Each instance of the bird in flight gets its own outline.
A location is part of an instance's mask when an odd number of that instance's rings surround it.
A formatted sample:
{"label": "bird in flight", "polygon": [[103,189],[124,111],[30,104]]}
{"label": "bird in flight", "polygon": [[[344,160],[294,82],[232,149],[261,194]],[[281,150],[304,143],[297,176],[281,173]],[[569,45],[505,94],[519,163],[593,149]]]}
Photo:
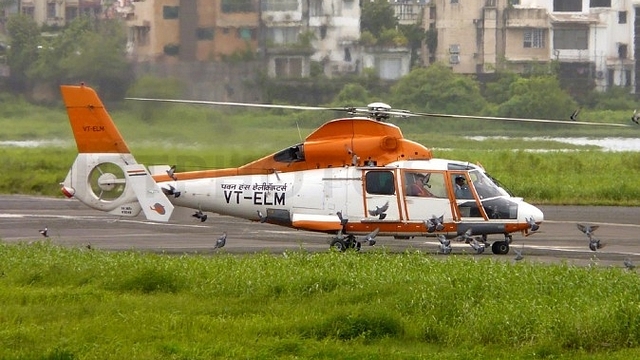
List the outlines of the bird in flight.
{"label": "bird in flight", "polygon": [[572,121],[576,121],[579,113],[581,109],[579,108],[578,108],[571,114],[570,118]]}
{"label": "bird in flight", "polygon": [[389,206],[389,202],[387,201],[384,205],[380,207],[376,206],[376,209],[374,210],[370,210],[368,211],[371,216],[379,216],[379,219],[382,220],[386,217],[386,211],[388,210]]}

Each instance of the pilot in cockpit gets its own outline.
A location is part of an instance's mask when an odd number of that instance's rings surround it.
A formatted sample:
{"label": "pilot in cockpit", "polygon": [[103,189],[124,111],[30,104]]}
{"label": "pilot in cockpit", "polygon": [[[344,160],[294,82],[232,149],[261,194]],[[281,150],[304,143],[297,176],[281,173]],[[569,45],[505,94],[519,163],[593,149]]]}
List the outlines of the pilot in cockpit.
{"label": "pilot in cockpit", "polygon": [[455,195],[457,199],[472,199],[473,197],[469,188],[467,184],[466,185],[466,180],[464,176],[460,175],[459,175],[455,177],[455,182],[454,187]]}

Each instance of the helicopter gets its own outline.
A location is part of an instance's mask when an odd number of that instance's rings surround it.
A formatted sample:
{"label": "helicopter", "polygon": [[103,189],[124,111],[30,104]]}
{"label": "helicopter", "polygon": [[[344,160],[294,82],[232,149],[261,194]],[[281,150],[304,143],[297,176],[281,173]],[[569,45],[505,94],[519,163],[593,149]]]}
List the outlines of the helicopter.
{"label": "helicopter", "polygon": [[[309,110],[344,110],[349,116],[328,121],[316,129],[301,142],[236,168],[176,172],[175,167],[163,166],[146,167],[136,161],[95,90],[85,84],[60,86],[60,88],[79,153],[61,185],[61,192],[68,198],[75,198],[89,207],[122,217],[134,217],[143,212],[148,221],[168,222],[175,207],[192,208],[194,217],[204,221],[208,212],[308,231],[331,234],[330,248],[340,251],[359,250],[363,244],[374,245],[376,236],[391,236],[402,239],[421,236],[454,238],[467,243],[475,242],[476,237],[495,254],[507,254],[515,232],[527,236],[536,232],[544,220],[543,211],[509,192],[481,166],[464,161],[434,158],[431,149],[404,137],[399,127],[384,121],[393,116],[403,117],[416,116],[465,117],[461,115],[414,113],[404,110],[395,110],[385,103],[371,103],[365,108],[337,108],[162,99],[127,98],[131,100],[213,105],[249,106]],[[498,240],[488,243],[488,235],[502,236]],[[562,122],[551,120],[522,119],[525,121]],[[486,118],[490,120],[514,120],[510,118]]]}

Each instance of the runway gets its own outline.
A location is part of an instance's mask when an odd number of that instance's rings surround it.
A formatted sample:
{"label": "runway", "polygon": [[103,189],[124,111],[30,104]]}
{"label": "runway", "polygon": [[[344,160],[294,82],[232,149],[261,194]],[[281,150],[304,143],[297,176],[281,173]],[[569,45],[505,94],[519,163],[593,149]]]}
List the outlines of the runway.
{"label": "runway", "polygon": [[[175,209],[172,222],[165,224],[147,222],[142,215],[135,218],[119,218],[88,208],[77,200],[15,195],[0,195],[0,240],[6,242],[30,242],[47,240],[60,245],[115,251],[130,250],[173,253],[195,253],[212,254],[217,252],[232,253],[281,253],[288,250],[328,251],[330,235],[294,230],[270,224],[255,222],[209,213],[207,221],[202,222],[191,216],[193,210]],[[622,266],[623,259],[628,258],[640,266],[640,207],[539,206],[545,215],[545,220],[538,232],[527,237],[514,233],[511,253],[507,255],[493,255],[489,249],[483,254],[473,256],[481,258],[490,257],[512,261],[515,253],[513,249],[521,250],[526,261],[545,262],[566,262],[579,265]],[[436,254],[438,247],[438,239],[421,237],[405,240],[379,236],[375,247],[362,246],[362,252],[383,248],[391,252],[414,250]],[[595,252],[589,250],[587,237],[577,229],[576,223],[581,223],[600,226],[595,234],[605,246]],[[452,255],[469,255],[471,250],[469,245],[454,241]],[[213,250],[216,239],[224,232],[228,234],[226,246],[221,249]],[[48,227],[49,238],[45,239],[38,231]],[[503,236],[494,236],[488,240],[500,240]]]}

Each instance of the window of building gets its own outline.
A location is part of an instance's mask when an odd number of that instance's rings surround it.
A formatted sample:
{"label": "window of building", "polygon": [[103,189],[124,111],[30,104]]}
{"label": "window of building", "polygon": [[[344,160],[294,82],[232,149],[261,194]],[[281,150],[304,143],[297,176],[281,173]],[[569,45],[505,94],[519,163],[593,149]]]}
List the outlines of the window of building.
{"label": "window of building", "polygon": [[199,40],[213,40],[214,36],[214,31],[213,27],[200,27],[196,29],[196,38]]}
{"label": "window of building", "polygon": [[179,45],[175,44],[168,44],[163,47],[163,51],[166,55],[173,56],[177,56],[179,53]]}
{"label": "window of building", "polygon": [[48,19],[52,19],[56,18],[56,3],[54,2],[51,2],[47,3],[47,17]]}
{"label": "window of building", "polygon": [[603,7],[610,8],[611,6],[611,0],[590,0],[590,8],[599,7]]}
{"label": "window of building", "polygon": [[520,0],[510,0],[510,4],[513,5],[520,5]]}
{"label": "window of building", "polygon": [[179,15],[179,6],[163,6],[163,19],[178,19]]}
{"label": "window of building", "polygon": [[302,58],[296,57],[287,57],[283,58],[275,58],[275,76],[280,77],[297,78],[302,77]]}
{"label": "window of building", "polygon": [[78,8],[74,6],[67,6],[65,9],[65,19],[68,23],[78,17]]}
{"label": "window of building", "polygon": [[149,37],[150,27],[148,26],[133,26],[130,31],[131,31],[131,36],[134,43],[140,46],[148,45],[149,43]]}
{"label": "window of building", "polygon": [[275,27],[267,29],[267,40],[272,42],[275,44],[294,44],[298,42],[299,29],[296,27]]}
{"label": "window of building", "polygon": [[21,10],[22,10],[22,14],[23,14],[32,18],[34,17],[34,7],[32,6],[23,6]]}
{"label": "window of building", "polygon": [[262,11],[294,11],[298,9],[298,0],[266,0],[262,2]]}
{"label": "window of building", "polygon": [[523,46],[525,48],[545,48],[545,29],[524,29]]}
{"label": "window of building", "polygon": [[620,59],[625,59],[627,58],[628,50],[628,45],[626,44],[619,43],[618,46],[618,54]]}
{"label": "window of building", "polygon": [[323,16],[323,0],[310,0],[309,7],[309,15],[313,17],[314,16]]}
{"label": "window of building", "polygon": [[582,12],[582,0],[553,0],[553,12]]}
{"label": "window of building", "polygon": [[256,29],[246,28],[242,28],[238,29],[238,37],[244,40],[256,40],[257,38],[257,33]]}
{"label": "window of building", "polygon": [[621,24],[626,24],[627,22],[627,12],[625,11],[622,11],[618,12],[618,23]]}
{"label": "window of building", "polygon": [[451,0],[451,4],[458,4],[459,2],[459,0]]}
{"label": "window of building", "polygon": [[588,27],[579,27],[569,28],[571,27],[564,28],[555,28],[553,36],[554,40],[554,49],[571,49],[584,50],[588,49],[588,45],[589,33]]}
{"label": "window of building", "polygon": [[366,174],[366,192],[370,194],[389,195],[395,194],[394,176],[391,171],[371,171]]}
{"label": "window of building", "polygon": [[223,13],[240,13],[255,12],[256,10],[253,0],[221,0],[221,9]]}

